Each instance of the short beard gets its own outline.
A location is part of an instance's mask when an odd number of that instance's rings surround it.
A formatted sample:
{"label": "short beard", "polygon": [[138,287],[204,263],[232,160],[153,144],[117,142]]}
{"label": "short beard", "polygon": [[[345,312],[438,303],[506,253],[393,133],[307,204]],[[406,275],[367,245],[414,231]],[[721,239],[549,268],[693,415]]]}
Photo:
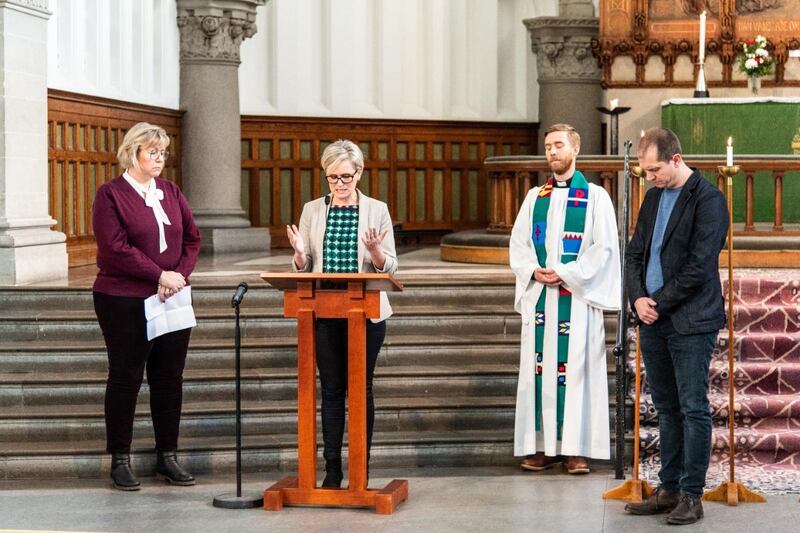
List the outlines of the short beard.
{"label": "short beard", "polygon": [[574,159],[570,157],[568,159],[556,160],[548,162],[548,165],[551,171],[557,174],[562,174],[568,170],[571,166]]}

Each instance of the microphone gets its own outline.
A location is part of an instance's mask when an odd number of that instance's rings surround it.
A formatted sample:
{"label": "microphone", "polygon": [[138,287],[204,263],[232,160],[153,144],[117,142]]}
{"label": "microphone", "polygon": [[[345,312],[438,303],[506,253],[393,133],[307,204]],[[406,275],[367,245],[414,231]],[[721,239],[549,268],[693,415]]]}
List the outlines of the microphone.
{"label": "microphone", "polygon": [[246,282],[241,282],[236,289],[235,293],[231,301],[232,308],[239,306],[243,298],[249,287]]}
{"label": "microphone", "polygon": [[325,205],[327,206],[330,204],[331,200],[331,196],[328,194],[329,195],[325,195],[324,198]]}

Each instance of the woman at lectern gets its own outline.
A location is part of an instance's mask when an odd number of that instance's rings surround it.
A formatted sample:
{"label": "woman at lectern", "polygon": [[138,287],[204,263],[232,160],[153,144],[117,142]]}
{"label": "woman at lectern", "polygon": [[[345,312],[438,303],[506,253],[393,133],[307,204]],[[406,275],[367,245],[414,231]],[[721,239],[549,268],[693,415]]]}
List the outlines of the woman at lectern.
{"label": "woman at lectern", "polygon": [[[301,215],[299,229],[296,225],[287,226],[288,238],[294,250],[293,269],[300,272],[356,273],[376,272],[393,274],[398,268],[391,218],[386,204],[363,194],[357,187],[364,168],[364,157],[358,146],[349,140],[339,140],[326,147],[320,160],[330,189],[329,194],[305,204]],[[317,362],[321,385],[324,452],[326,474],[321,487],[340,487],[343,478],[341,450],[345,423],[345,402],[347,391],[347,319],[317,319],[316,324],[316,340]],[[366,337],[367,457],[371,447],[374,419],[373,377],[378,354],[384,340],[386,331],[385,319],[392,313],[386,294],[382,292],[380,296],[380,318],[367,321]]]}
{"label": "woman at lectern", "polygon": [[[93,286],[94,308],[106,343],[108,359],[108,375],[105,398],[105,417],[108,452],[112,454],[111,475],[114,488],[129,491],[141,489],[131,467],[130,456],[133,425],[138,393],[146,370],[150,392],[150,407],[157,451],[156,474],[175,485],[194,485],[194,478],[177,463],[176,454],[182,403],[183,372],[191,330],[185,323],[193,323],[195,318],[174,325],[163,334],[148,331],[145,300],[157,295],[150,303],[150,309],[175,296],[187,286],[189,276],[195,267],[200,247],[200,235],[188,203],[178,186],[159,177],[169,156],[167,149],[170,140],[163,128],[145,123],[137,123],[127,132],[117,152],[117,158],[124,173],[101,186],[96,193],[93,208],[93,228],[96,239],[98,274]],[[190,296],[186,291],[175,302]]]}

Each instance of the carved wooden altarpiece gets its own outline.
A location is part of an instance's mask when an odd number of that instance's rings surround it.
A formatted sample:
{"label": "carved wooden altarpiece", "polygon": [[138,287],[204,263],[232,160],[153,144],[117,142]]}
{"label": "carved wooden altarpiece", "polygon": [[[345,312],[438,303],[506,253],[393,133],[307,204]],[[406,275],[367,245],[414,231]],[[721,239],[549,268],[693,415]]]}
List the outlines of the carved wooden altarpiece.
{"label": "carved wooden altarpiece", "polygon": [[[688,55],[697,73],[699,24],[699,13],[707,11],[707,32],[706,56],[718,55],[722,66],[722,81],[709,81],[710,86],[728,86],[745,85],[745,81],[733,80],[733,71],[736,67],[736,57],[742,42],[759,34],[768,38],[770,52],[776,58],[775,80],[766,80],[764,85],[785,86],[800,86],[800,80],[785,78],[785,67],[791,49],[800,49],[800,0],[600,0],[600,36],[592,44],[592,50],[603,72],[603,87],[691,87],[694,82],[673,80],[675,62],[680,55]],[[635,66],[635,80],[615,80],[612,76],[612,64],[618,56],[630,56]],[[664,75],[662,80],[645,79],[645,66],[651,56],[660,56],[664,64]]]}

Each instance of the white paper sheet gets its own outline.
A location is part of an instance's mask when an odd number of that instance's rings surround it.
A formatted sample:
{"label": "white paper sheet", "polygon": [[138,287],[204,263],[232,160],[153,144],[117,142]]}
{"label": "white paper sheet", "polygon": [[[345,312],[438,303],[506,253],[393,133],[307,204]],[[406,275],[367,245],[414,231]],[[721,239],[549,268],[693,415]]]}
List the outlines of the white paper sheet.
{"label": "white paper sheet", "polygon": [[164,302],[160,301],[157,293],[145,300],[145,316],[147,320],[147,335],[150,340],[167,333],[196,326],[196,320],[192,305],[191,292],[191,287],[188,285]]}

